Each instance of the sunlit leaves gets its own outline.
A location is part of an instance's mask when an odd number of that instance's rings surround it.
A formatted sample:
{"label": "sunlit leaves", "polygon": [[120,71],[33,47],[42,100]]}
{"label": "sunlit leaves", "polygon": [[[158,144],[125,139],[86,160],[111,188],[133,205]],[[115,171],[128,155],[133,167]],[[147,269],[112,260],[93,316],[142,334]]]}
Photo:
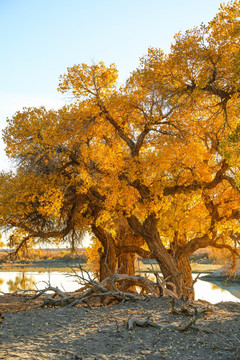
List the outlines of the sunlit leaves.
{"label": "sunlit leaves", "polygon": [[91,65],[84,64],[74,65],[60,78],[59,91],[72,95],[73,103],[57,111],[48,111],[44,108],[27,108],[13,116],[4,132],[7,155],[16,161],[18,168],[15,174],[2,174],[0,188],[0,217],[2,225],[36,227],[42,231],[57,229],[60,233],[66,224],[68,231],[84,229],[92,225],[101,226],[115,239],[117,232],[119,218],[127,219],[133,214],[141,225],[152,213],[157,220],[159,233],[168,247],[175,241],[182,246],[195,237],[207,234],[211,240],[219,233],[229,241],[229,232],[237,232],[239,228],[237,213],[240,198],[237,188],[239,181],[239,77],[240,69],[239,34],[240,25],[239,14],[240,3],[236,0],[225,6],[221,6],[219,13],[210,23],[176,35],[169,54],[164,54],[161,49],[149,48],[148,52],[140,61],[139,67],[132,73],[124,86],[117,88],[117,70],[115,65],[106,66],[103,62]]}
{"label": "sunlit leaves", "polygon": [[78,97],[81,96],[86,97],[105,96],[109,94],[115,87],[118,74],[116,67],[113,63],[107,68],[103,62],[99,62],[98,64],[90,66],[84,63],[77,65],[72,66],[65,75],[61,76],[60,78],[59,91],[64,92],[67,90],[71,90],[74,96]]}

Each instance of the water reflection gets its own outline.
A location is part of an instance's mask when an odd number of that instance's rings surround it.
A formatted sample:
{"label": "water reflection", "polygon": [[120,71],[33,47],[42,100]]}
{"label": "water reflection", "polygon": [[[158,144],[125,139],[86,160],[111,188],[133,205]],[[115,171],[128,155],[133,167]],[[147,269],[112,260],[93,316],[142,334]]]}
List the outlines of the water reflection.
{"label": "water reflection", "polygon": [[[231,294],[230,290],[233,284],[229,282],[227,283],[223,281],[218,284],[204,280],[201,280],[201,278],[199,278],[194,287],[195,291],[195,299],[198,299],[205,300],[214,304],[223,301],[227,301],[240,302],[240,296],[235,295]],[[240,283],[236,283],[234,286],[240,290]],[[221,283],[222,283],[226,284],[225,285],[224,289],[223,287]]]}
{"label": "water reflection", "polygon": [[7,281],[8,288],[8,292],[12,293],[13,292],[17,291],[19,289],[26,290],[30,290],[34,289],[36,281],[34,276],[30,275],[31,276],[25,274],[25,272],[23,272],[16,275],[15,279],[11,279]]}
{"label": "water reflection", "polygon": [[[36,272],[0,272],[0,292],[8,293],[13,292],[19,289],[29,290],[30,289],[41,289],[45,288],[47,283],[51,282],[51,285],[59,288],[65,291],[76,291],[81,286],[76,282],[75,278],[67,276],[66,273],[54,271],[55,272],[44,272],[40,273]],[[195,298],[205,300],[213,303],[217,303],[223,301],[229,301],[240,302],[240,282],[236,283],[232,283],[228,282],[211,280],[211,282],[198,279],[194,287],[195,291]]]}
{"label": "water reflection", "polygon": [[212,279],[210,280],[203,280],[209,282],[210,282],[211,285],[213,290],[220,290],[222,294],[226,293],[226,291],[231,294],[235,297],[239,299],[240,299],[240,282],[238,281],[224,281]]}
{"label": "water reflection", "polygon": [[55,271],[51,272],[40,272],[42,273],[34,272],[0,272],[0,292],[5,293],[10,293],[18,290],[19,289],[27,290],[38,289],[42,289],[46,287],[48,283],[65,291],[73,291],[77,290],[80,286],[73,278],[69,277],[64,273]]}

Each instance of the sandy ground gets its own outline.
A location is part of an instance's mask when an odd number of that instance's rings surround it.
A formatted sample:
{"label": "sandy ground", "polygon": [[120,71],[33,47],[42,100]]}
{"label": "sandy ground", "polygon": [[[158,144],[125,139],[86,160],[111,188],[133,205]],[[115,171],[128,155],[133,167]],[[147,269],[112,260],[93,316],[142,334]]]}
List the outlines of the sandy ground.
{"label": "sandy ground", "polygon": [[88,308],[84,307],[70,308],[38,309],[19,310],[23,307],[15,307],[20,302],[12,296],[0,299],[0,310],[4,316],[4,320],[0,329],[0,360],[40,360],[45,359],[49,360],[106,359],[134,359],[197,360],[228,360],[240,360],[240,304],[234,303],[222,303],[212,306],[214,310],[212,313],[202,316],[197,322],[198,329],[190,328],[184,332],[174,329],[159,329],[152,327],[145,328],[137,327],[131,331],[127,329],[126,324],[129,317],[133,315],[143,319],[149,316],[159,324],[180,324],[185,317],[181,315],[174,315],[170,313],[170,298],[153,299],[136,302],[129,302],[106,307]]}

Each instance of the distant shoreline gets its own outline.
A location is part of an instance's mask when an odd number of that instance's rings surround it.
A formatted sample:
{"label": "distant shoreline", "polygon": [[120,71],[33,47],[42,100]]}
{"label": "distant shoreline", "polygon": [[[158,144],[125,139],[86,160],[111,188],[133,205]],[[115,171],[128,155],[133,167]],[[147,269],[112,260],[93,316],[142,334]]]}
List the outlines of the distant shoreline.
{"label": "distant shoreline", "polygon": [[52,271],[56,270],[57,271],[66,271],[69,269],[70,272],[71,268],[77,268],[79,264],[80,264],[85,267],[86,266],[86,262],[81,261],[81,262],[77,259],[66,260],[54,259],[51,259],[47,260],[37,260],[21,261],[9,263],[0,264],[0,271],[18,271],[22,272],[27,271],[47,271],[48,268]]}
{"label": "distant shoreline", "polygon": [[[86,261],[79,261],[79,259],[71,259],[67,260],[61,259],[44,259],[42,260],[38,260],[20,261],[9,263],[0,264],[0,271],[14,271],[25,272],[36,271],[41,272],[50,270],[51,271],[71,271],[71,268],[77,268],[80,263],[84,267],[89,267]],[[204,273],[210,274],[219,269],[222,266],[218,264],[204,264],[192,263],[192,273]],[[145,264],[140,264],[140,272],[149,272],[149,265]],[[158,268],[158,265],[154,265],[154,267]]]}

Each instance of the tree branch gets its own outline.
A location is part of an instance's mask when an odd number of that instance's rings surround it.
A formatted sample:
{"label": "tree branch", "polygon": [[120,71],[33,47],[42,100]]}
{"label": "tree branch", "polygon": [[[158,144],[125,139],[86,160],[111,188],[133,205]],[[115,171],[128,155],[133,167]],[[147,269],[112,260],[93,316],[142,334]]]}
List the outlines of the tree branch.
{"label": "tree branch", "polygon": [[229,168],[228,164],[224,159],[221,164],[221,168],[217,171],[213,180],[209,182],[205,182],[205,181],[201,182],[194,180],[191,184],[187,185],[177,185],[170,187],[166,187],[163,192],[163,195],[166,196],[170,195],[174,195],[178,193],[185,193],[190,191],[194,191],[200,189],[205,190],[203,189],[207,189],[209,190],[214,188],[225,179],[226,180],[228,180],[225,175],[225,173]]}

